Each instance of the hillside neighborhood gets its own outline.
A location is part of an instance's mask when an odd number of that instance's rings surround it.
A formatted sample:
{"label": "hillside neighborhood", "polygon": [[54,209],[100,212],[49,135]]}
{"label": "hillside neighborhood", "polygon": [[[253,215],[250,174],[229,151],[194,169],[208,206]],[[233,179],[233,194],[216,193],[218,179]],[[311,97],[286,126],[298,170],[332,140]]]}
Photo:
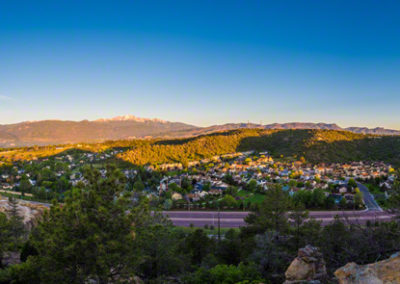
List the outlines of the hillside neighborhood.
{"label": "hillside neighborhood", "polygon": [[[185,209],[198,208],[247,209],[263,201],[263,194],[271,187],[279,186],[290,196],[309,209],[360,209],[364,208],[363,193],[359,190],[357,182],[368,185],[377,200],[383,205],[388,197],[395,178],[393,167],[383,162],[363,162],[319,164],[311,164],[302,157],[298,159],[279,159],[275,161],[267,151],[260,152],[248,151],[221,155],[202,160],[189,162],[186,168],[180,163],[161,164],[141,168],[124,166],[122,170],[126,178],[128,190],[133,190],[146,195],[165,210],[177,208]],[[86,183],[83,170],[88,167],[97,167],[104,178],[107,172],[105,165],[123,150],[112,149],[100,153],[79,151],[63,153],[50,157],[35,159],[28,162],[16,162],[12,164],[4,165],[0,168],[0,193],[22,195],[26,198],[41,200],[50,200],[55,198],[62,202],[66,190]]]}

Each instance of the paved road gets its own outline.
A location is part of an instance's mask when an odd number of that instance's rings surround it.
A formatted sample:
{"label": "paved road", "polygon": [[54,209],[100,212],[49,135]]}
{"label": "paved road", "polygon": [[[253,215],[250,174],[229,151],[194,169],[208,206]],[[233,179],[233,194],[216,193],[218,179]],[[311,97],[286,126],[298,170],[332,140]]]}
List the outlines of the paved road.
{"label": "paved road", "polygon": [[382,212],[383,211],[382,209],[375,200],[374,197],[369,191],[367,187],[360,183],[357,183],[357,185],[360,190],[363,194],[364,202],[366,206],[369,211],[378,211]]}
{"label": "paved road", "polygon": [[[354,224],[365,224],[368,220],[373,222],[376,221],[388,221],[393,218],[393,215],[383,211],[375,210],[365,210],[363,211],[314,211],[310,212],[310,217],[320,221],[325,225],[331,223],[337,215],[342,218],[342,219]],[[174,225],[179,226],[184,226],[188,227],[192,224],[196,227],[202,227],[205,225],[217,227],[218,225],[218,212],[214,211],[164,211],[163,214],[171,219]],[[224,228],[236,228],[246,225],[244,219],[250,212],[225,212],[219,212],[220,220],[220,226]],[[38,204],[50,207],[50,204],[38,202],[28,201],[22,201],[26,202]]]}
{"label": "paved road", "polygon": [[[388,221],[393,217],[390,213],[375,211],[310,211],[310,217],[320,221],[325,225],[330,223],[334,220],[335,216],[338,216],[352,224],[365,224],[368,220],[373,222],[376,221]],[[164,215],[169,217],[175,226],[190,226],[191,224],[196,227],[202,227],[205,225],[217,227],[218,225],[218,212],[210,211],[164,211]],[[248,212],[220,212],[220,226],[227,228],[235,228],[247,225],[243,219],[250,213]]]}
{"label": "paved road", "polygon": [[[329,224],[334,220],[335,216],[338,216],[350,223],[357,224],[364,224],[368,221],[388,221],[392,219],[393,215],[383,211],[369,191],[367,187],[360,183],[356,183],[363,194],[364,202],[367,208],[366,210],[360,211],[314,211],[310,212],[310,217],[322,222],[323,225]],[[170,218],[173,223],[178,226],[188,226],[192,225],[198,227],[203,227],[204,225],[213,226],[218,226],[218,212],[202,211],[169,211],[163,213]],[[250,213],[248,212],[220,212],[220,223],[221,227],[236,227],[245,226],[244,218]]]}
{"label": "paved road", "polygon": [[[174,225],[179,226],[188,226],[192,225],[196,227],[202,227],[205,225],[217,227],[218,225],[218,214],[220,217],[220,226],[227,228],[235,228],[246,225],[244,219],[250,212],[220,212],[219,214],[215,211],[164,211],[163,214],[171,219]],[[350,223],[357,224],[364,224],[368,221],[390,221],[394,216],[382,210],[364,185],[357,183],[360,190],[364,196],[364,201],[367,209],[362,211],[314,211],[310,212],[310,217],[320,221],[325,225],[330,223],[334,220],[335,216],[338,216]],[[50,204],[31,201],[23,201],[38,204],[50,207]]]}

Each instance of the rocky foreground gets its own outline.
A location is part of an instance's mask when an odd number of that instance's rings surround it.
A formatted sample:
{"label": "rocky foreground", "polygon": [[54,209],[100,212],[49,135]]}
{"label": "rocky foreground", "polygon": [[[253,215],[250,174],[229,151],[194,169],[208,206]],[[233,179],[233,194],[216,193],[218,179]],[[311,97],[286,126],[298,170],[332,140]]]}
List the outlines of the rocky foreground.
{"label": "rocky foreground", "polygon": [[325,262],[321,254],[317,248],[316,248],[309,245],[304,248],[299,249],[297,257],[293,261],[290,265],[285,274],[286,280],[284,284],[288,284],[305,283],[312,281],[312,283],[325,283],[328,277]]}
{"label": "rocky foreground", "polygon": [[345,266],[337,270],[335,273],[336,278],[338,279],[340,284],[360,284],[364,283],[377,284],[389,284],[400,283],[400,253],[398,253],[393,255],[388,259],[378,262],[370,264],[364,265],[359,265],[355,263],[349,263]]}
{"label": "rocky foreground", "polygon": [[[365,265],[359,265],[355,263],[350,263],[336,270],[335,274],[335,279],[329,279],[326,268],[324,259],[318,248],[309,245],[304,248],[299,249],[297,257],[292,261],[285,274],[286,279],[285,284],[294,284],[307,283],[311,284],[326,283],[353,284],[391,284],[400,283],[400,253],[392,255],[389,259]],[[32,229],[37,223],[40,218],[48,208],[39,204],[34,204],[22,201],[18,201],[18,211],[23,220],[24,224],[28,230]],[[8,199],[0,196],[0,212],[8,213],[11,208]],[[136,281],[135,283],[141,283]]]}
{"label": "rocky foreground", "polygon": [[393,254],[389,259],[365,265],[359,265],[355,263],[349,263],[335,271],[335,279],[329,279],[326,270],[325,262],[321,254],[317,248],[308,245],[304,248],[299,249],[298,255],[289,266],[285,274],[286,280],[284,284],[310,284],[327,283],[352,284],[395,284],[400,283],[400,253]]}

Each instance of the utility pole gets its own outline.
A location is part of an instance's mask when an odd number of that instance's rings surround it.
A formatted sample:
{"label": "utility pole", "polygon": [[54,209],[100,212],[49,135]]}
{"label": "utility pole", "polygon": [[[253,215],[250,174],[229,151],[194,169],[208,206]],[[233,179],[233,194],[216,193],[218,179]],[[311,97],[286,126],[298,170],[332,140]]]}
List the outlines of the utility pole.
{"label": "utility pole", "polygon": [[220,206],[218,206],[218,241],[219,243],[221,239],[220,224]]}

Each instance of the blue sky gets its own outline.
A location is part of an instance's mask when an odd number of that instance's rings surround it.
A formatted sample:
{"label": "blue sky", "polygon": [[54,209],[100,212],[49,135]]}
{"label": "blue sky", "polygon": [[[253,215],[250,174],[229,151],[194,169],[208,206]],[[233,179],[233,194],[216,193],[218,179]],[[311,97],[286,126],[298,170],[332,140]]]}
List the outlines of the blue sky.
{"label": "blue sky", "polygon": [[295,121],[334,122],[344,126],[381,126],[400,129],[400,1],[174,1],[43,1],[29,1],[7,0],[0,2],[0,124],[12,123],[26,120],[59,119],[79,120],[130,114],[142,117],[153,117],[202,125],[249,121],[266,123]]}

